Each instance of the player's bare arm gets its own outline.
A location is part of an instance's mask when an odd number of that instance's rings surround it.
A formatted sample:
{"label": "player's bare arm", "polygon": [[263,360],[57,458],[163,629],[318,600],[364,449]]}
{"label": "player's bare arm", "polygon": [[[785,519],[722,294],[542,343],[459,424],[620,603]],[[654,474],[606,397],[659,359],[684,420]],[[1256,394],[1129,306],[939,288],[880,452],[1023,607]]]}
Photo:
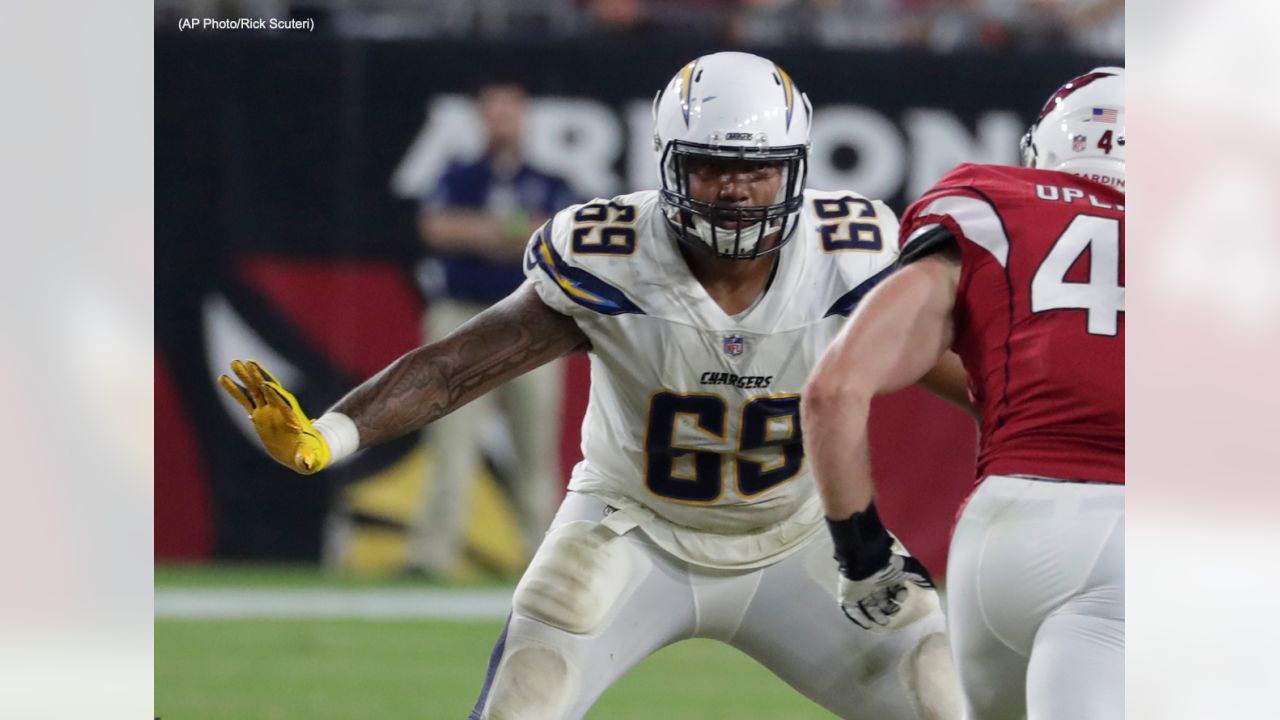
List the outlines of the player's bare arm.
{"label": "player's bare arm", "polygon": [[376,375],[355,388],[319,419],[309,420],[296,399],[256,362],[233,361],[232,368],[242,385],[223,375],[219,383],[246,409],[268,453],[279,462],[303,474],[314,473],[358,449],[390,440],[426,425],[509,380],[564,355],[589,348],[589,341],[572,319],[546,306],[531,285],[526,284],[440,341],[419,348],[404,355]]}
{"label": "player's bare arm", "polygon": [[948,350],[939,359],[937,364],[918,381],[920,385],[939,397],[949,402],[964,411],[976,420],[980,420],[979,411],[973,404],[969,396],[967,375],[960,358],[955,352]]}
{"label": "player's bare arm", "polygon": [[937,370],[953,339],[951,318],[960,268],[958,257],[934,254],[899,270],[868,296],[820,360],[802,393],[802,418],[806,448],[828,516],[841,519],[866,508],[873,496],[870,472],[866,426],[871,400],[877,395],[891,393],[921,380],[928,374],[947,373],[947,367]]}
{"label": "player's bare arm", "polygon": [[351,417],[359,432],[361,447],[388,441],[432,422],[507,381],[572,352],[589,348],[589,341],[572,319],[546,306],[531,285],[525,284],[511,295],[477,316],[440,341],[411,351],[346,395],[331,410]]}
{"label": "player's bare arm", "polygon": [[819,493],[823,502],[839,568],[837,597],[848,619],[869,630],[897,629],[938,611],[938,601],[927,570],[914,558],[894,551],[894,541],[879,518],[875,505],[869,458],[867,425],[872,397],[903,388],[935,371],[953,339],[952,313],[960,267],[957,258],[935,255],[919,260],[896,273],[869,295],[818,363],[802,394],[802,419],[806,454],[810,457]]}

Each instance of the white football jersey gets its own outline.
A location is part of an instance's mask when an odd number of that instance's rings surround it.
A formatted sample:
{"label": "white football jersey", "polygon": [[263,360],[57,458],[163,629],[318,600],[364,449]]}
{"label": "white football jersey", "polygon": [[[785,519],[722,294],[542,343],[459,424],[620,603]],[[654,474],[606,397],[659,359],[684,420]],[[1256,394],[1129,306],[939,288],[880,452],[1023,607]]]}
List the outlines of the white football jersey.
{"label": "white football jersey", "polygon": [[654,190],[576,205],[560,212],[531,239],[524,270],[546,304],[572,317],[592,343],[590,400],[582,428],[583,461],[573,470],[569,489],[598,496],[623,512],[668,552],[699,565],[729,568],[757,567],[781,559],[821,529],[822,510],[801,443],[800,392],[814,365],[860,299],[888,274],[896,253],[898,221],[888,206],[850,191],[807,191],[795,236],[780,249],[775,276],[760,301],[736,317],[726,314],[693,276],[667,226]]}

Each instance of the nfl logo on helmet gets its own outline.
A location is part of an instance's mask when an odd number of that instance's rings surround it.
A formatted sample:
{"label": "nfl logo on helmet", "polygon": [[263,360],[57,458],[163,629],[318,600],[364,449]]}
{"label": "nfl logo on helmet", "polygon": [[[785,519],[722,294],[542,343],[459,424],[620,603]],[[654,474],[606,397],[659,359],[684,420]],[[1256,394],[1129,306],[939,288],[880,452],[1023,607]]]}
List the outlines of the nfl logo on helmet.
{"label": "nfl logo on helmet", "polygon": [[737,356],[741,355],[744,349],[744,338],[739,335],[729,335],[723,337],[723,351],[730,356]]}

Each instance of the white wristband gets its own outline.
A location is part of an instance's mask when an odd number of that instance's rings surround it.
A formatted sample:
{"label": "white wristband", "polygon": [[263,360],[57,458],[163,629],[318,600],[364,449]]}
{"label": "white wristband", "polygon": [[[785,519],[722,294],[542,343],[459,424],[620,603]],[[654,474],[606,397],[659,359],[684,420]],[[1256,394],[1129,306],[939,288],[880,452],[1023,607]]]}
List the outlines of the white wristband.
{"label": "white wristband", "polygon": [[329,446],[331,465],[352,454],[359,449],[359,433],[355,424],[346,414],[335,412],[328,412],[312,423],[313,427],[319,432]]}

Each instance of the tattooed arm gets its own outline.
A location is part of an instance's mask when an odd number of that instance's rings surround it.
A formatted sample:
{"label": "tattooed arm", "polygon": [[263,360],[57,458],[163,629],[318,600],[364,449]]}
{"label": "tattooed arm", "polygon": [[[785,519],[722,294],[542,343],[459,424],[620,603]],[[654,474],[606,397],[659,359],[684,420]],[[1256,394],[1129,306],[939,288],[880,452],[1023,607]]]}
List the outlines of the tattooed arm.
{"label": "tattooed arm", "polygon": [[443,339],[407,353],[347,394],[330,410],[348,415],[358,428],[360,448],[386,442],[428,424],[507,381],[574,351],[590,349],[589,341],[572,319],[548,307],[527,282],[505,299],[487,309]]}

